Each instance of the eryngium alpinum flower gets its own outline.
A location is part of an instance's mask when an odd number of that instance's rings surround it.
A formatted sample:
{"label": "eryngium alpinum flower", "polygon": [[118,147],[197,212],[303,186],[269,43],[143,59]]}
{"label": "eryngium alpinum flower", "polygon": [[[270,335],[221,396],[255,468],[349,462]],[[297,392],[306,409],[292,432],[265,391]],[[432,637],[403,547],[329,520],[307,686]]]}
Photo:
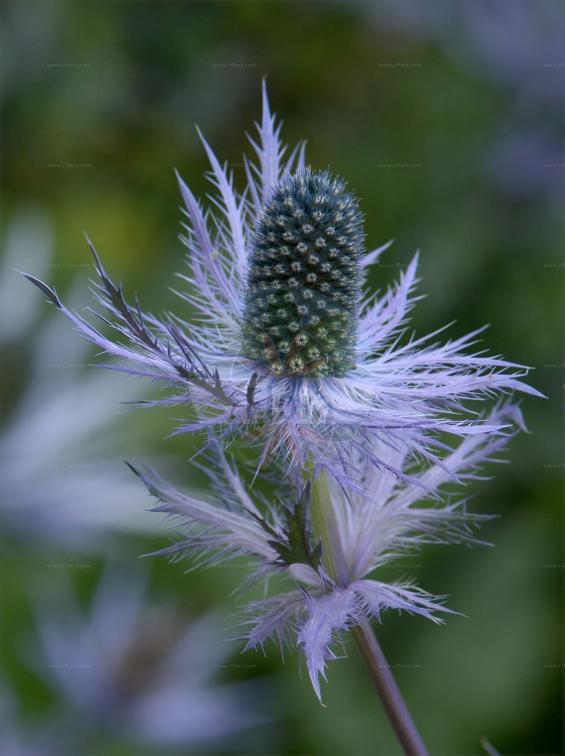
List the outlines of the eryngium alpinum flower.
{"label": "eryngium alpinum flower", "polygon": [[225,433],[259,427],[263,460],[280,452],[289,466],[300,467],[313,459],[344,479],[348,473],[344,460],[352,444],[378,465],[388,465],[376,450],[384,443],[435,460],[439,433],[463,436],[499,430],[500,425],[486,424],[468,407],[468,401],[516,390],[538,394],[521,381],[528,369],[478,352],[467,353],[480,330],[443,344],[432,341],[438,332],[402,341],[407,315],[415,300],[417,256],[408,265],[396,286],[380,297],[361,291],[366,270],[390,244],[364,252],[362,222],[357,203],[341,179],[306,167],[303,145],[298,145],[287,159],[264,86],[262,119],[257,142],[251,140],[258,163],[245,159],[247,186],[239,193],[226,166],[222,167],[206,141],[201,137],[211,165],[211,180],[218,194],[211,200],[219,215],[204,211],[186,184],[178,177],[186,208],[187,273],[179,276],[186,288],[178,294],[191,309],[158,318],[127,302],[123,290],[110,279],[92,247],[100,283],[96,287],[96,299],[107,311],[103,319],[113,327],[113,335],[107,336],[65,305],[51,288],[29,275],[86,338],[120,361],[112,367],[163,382],[171,392],[155,403],[190,407],[193,415],[177,432],[216,428]]}
{"label": "eryngium alpinum flower", "polygon": [[[203,469],[210,476],[216,493],[208,502],[181,491],[150,471],[136,471],[159,502],[154,511],[170,515],[179,527],[179,540],[159,553],[190,560],[194,566],[225,562],[240,556],[249,556],[255,565],[254,578],[266,578],[277,573],[288,576],[289,590],[249,604],[244,612],[243,633],[249,649],[262,645],[271,637],[281,645],[297,645],[304,653],[312,684],[320,698],[320,676],[325,676],[326,661],[334,658],[331,648],[344,631],[365,619],[379,618],[386,609],[402,610],[442,623],[441,614],[452,612],[443,605],[443,597],[433,596],[410,581],[389,581],[379,569],[398,558],[413,555],[425,544],[476,543],[474,528],[490,516],[467,513],[465,500],[455,497],[450,490],[455,479],[461,484],[477,477],[477,469],[487,461],[494,461],[509,438],[524,425],[519,409],[509,403],[496,407],[487,419],[489,425],[505,425],[510,432],[477,434],[466,437],[437,464],[427,464],[414,473],[405,453],[379,441],[373,453],[384,460],[388,469],[378,467],[352,446],[345,462],[357,472],[360,491],[345,489],[334,479],[322,471],[310,494],[308,485],[297,495],[285,490],[269,499],[250,493],[218,444]],[[317,530],[319,513],[324,520],[323,529]],[[389,470],[403,470],[406,474],[400,477]]]}

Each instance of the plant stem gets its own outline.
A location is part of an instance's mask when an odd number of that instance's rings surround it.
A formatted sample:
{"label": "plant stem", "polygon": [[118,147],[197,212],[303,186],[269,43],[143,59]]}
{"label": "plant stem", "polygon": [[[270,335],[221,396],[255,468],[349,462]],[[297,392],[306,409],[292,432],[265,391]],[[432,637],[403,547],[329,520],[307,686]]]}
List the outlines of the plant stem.
{"label": "plant stem", "polygon": [[[427,756],[427,751],[391,672],[385,656],[368,622],[365,621],[354,627],[351,631],[362,654],[388,717],[407,756]],[[310,516],[314,535],[320,540],[322,547],[322,562],[329,576],[342,586],[347,578],[347,565],[342,550],[335,507],[337,505],[331,494],[327,473],[322,470],[315,479],[311,469],[305,469],[305,478],[311,480]]]}
{"label": "plant stem", "polygon": [[310,510],[311,523],[315,536],[320,540],[322,547],[322,561],[327,572],[333,579],[337,579],[338,573],[336,560],[337,556],[335,540],[335,517],[331,505],[331,496],[326,472],[322,471],[317,478],[312,479]]}
{"label": "plant stem", "polygon": [[427,756],[427,751],[390,669],[385,656],[368,622],[363,622],[351,629],[353,636],[366,663],[374,685],[380,697],[386,712],[405,753],[409,756]]}

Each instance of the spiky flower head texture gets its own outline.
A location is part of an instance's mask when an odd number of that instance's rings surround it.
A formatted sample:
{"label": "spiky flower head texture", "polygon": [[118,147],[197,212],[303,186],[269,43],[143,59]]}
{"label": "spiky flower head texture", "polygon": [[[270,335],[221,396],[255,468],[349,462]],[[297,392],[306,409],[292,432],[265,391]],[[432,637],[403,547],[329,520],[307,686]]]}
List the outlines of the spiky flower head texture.
{"label": "spiky flower head texture", "polygon": [[[440,331],[421,337],[404,339],[408,314],[415,301],[417,255],[406,268],[396,286],[380,297],[360,291],[366,269],[379,258],[390,243],[365,254],[362,249],[362,227],[357,205],[340,180],[307,168],[302,144],[287,159],[263,83],[263,109],[258,141],[251,140],[258,162],[245,161],[247,185],[241,194],[234,188],[232,175],[222,166],[202,136],[217,194],[212,201],[220,216],[211,220],[185,183],[179,178],[186,211],[187,272],[179,276],[186,288],[178,293],[196,316],[190,323],[179,313],[156,317],[143,311],[139,303],[129,304],[120,285],[113,283],[92,246],[100,282],[96,287],[97,301],[107,310],[103,320],[114,329],[110,336],[98,330],[81,315],[67,308],[53,289],[32,276],[28,276],[73,323],[80,333],[119,361],[111,367],[164,383],[169,393],[154,403],[184,406],[193,416],[177,432],[216,429],[222,434],[247,431],[251,425],[260,428],[260,464],[278,453],[289,469],[297,469],[313,458],[345,483],[351,476],[345,460],[352,445],[379,466],[387,466],[381,443],[434,461],[444,433],[460,436],[499,431],[502,426],[488,425],[467,402],[492,397],[515,390],[540,395],[521,380],[529,369],[471,348],[482,329],[443,344],[433,340]],[[291,213],[303,211],[305,223]],[[262,295],[260,283],[269,284]],[[305,268],[291,270],[291,263]]]}
{"label": "spiky flower head texture", "polygon": [[[449,613],[441,597],[431,595],[410,581],[392,582],[378,575],[380,568],[431,543],[477,543],[474,528],[489,516],[467,513],[466,502],[445,491],[456,480],[463,483],[478,477],[477,470],[486,461],[495,461],[511,434],[485,434],[470,435],[443,456],[441,462],[413,471],[405,453],[382,443],[375,453],[385,458],[389,467],[406,471],[402,478],[388,470],[378,468],[352,447],[347,463],[358,472],[359,491],[345,489],[321,470],[312,490],[281,491],[279,497],[266,498],[250,493],[218,444],[203,469],[211,477],[216,496],[206,501],[182,492],[149,470],[137,471],[151,493],[159,502],[154,511],[172,516],[180,533],[177,542],[158,553],[189,560],[195,566],[228,561],[235,557],[249,556],[256,565],[251,577],[262,578],[283,573],[290,582],[289,590],[249,604],[244,613],[242,636],[247,639],[247,648],[262,647],[270,637],[281,644],[297,645],[303,651],[315,693],[321,698],[320,677],[325,676],[326,662],[334,657],[331,648],[342,632],[365,619],[379,618],[386,609],[403,610],[441,623],[441,614]],[[519,410],[511,404],[497,406],[487,421],[517,430],[524,424]],[[317,504],[323,507],[324,535],[317,528],[315,507],[321,481],[324,494]]]}
{"label": "spiky flower head texture", "polygon": [[244,355],[266,364],[274,375],[322,377],[345,375],[354,365],[356,322],[361,295],[360,261],[363,249],[362,217],[355,199],[345,188],[344,182],[328,173],[308,170],[284,179],[275,189],[258,221],[252,243],[243,317]]}

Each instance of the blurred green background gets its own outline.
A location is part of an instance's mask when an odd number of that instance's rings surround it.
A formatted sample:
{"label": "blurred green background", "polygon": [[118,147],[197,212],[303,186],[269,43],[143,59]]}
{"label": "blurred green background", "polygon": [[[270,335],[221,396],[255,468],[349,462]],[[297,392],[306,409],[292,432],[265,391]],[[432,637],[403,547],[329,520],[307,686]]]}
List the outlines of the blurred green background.
{"label": "blurred green background", "polygon": [[[237,606],[238,565],[184,574],[182,566],[136,557],[168,544],[169,534],[146,509],[151,502],[123,466],[122,459],[147,460],[197,490],[206,485],[186,464],[195,447],[189,438],[164,440],[173,425],[168,411],[126,412],[116,398],[138,399],[143,388],[131,378],[117,377],[115,385],[90,385],[93,355],[77,345],[78,338],[12,269],[39,273],[82,308],[91,302],[85,286],[92,271],[83,232],[92,237],[110,272],[150,310],[185,307],[168,291],[183,261],[175,167],[201,198],[210,189],[204,176],[207,166],[193,126],[197,123],[242,187],[246,134],[260,114],[260,79],[267,74],[272,107],[284,120],[285,142],[306,138],[308,162],[344,176],[361,199],[370,249],[394,237],[395,243],[371,274],[371,286],[386,289],[419,247],[423,298],[414,311],[413,325],[420,334],[454,320],[453,337],[490,322],[485,342],[492,351],[536,368],[530,381],[549,398],[521,403],[530,431],[512,442],[506,464],[488,468],[495,478],[467,486],[473,510],[501,514],[482,531],[495,548],[436,547],[388,568],[391,579],[409,575],[430,591],[449,595],[449,606],[461,612],[440,629],[417,618],[387,616],[377,632],[432,754],[481,754],[483,737],[502,754],[563,754],[563,424],[563,223],[565,93],[565,8],[556,2],[425,3],[173,2],[3,2],[2,6],[2,256],[2,425],[8,457],[0,464],[2,605],[1,672],[14,713],[10,723],[25,741],[45,719],[64,723],[68,706],[42,679],[32,585],[53,596],[69,580],[87,608],[106,563],[149,572],[148,601],[192,619],[220,606],[227,627]],[[355,649],[330,665],[323,709],[316,700],[298,657],[289,652],[284,666],[276,649],[239,656],[241,644],[231,643],[229,661],[212,670],[216,684],[249,682],[250,706],[261,721],[218,740],[173,746],[172,753],[391,754],[399,752]],[[132,743],[127,736],[91,731],[73,716],[75,754],[169,753],[168,749]],[[35,668],[21,646],[36,648]]]}

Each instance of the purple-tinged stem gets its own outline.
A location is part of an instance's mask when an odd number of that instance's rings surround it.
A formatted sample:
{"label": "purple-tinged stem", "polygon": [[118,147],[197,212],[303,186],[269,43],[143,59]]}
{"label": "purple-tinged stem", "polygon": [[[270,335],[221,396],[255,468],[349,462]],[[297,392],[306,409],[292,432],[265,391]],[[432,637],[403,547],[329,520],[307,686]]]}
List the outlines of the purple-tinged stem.
{"label": "purple-tinged stem", "polygon": [[374,685],[380,697],[388,717],[401,744],[407,756],[427,756],[427,750],[413,720],[391,671],[385,656],[368,622],[363,622],[351,629],[353,636],[366,663]]}

